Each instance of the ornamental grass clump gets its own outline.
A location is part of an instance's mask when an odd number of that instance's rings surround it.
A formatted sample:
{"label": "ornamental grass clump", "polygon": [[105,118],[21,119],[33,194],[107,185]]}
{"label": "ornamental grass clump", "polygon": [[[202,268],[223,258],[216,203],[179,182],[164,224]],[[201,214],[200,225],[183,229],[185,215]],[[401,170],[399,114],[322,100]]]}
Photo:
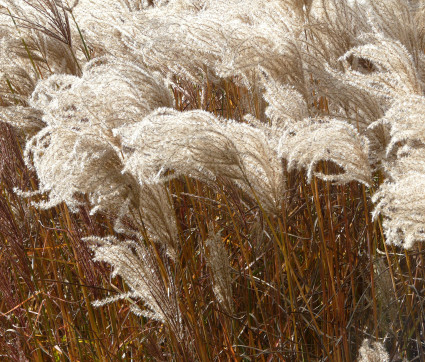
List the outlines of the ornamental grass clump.
{"label": "ornamental grass clump", "polygon": [[2,0],[0,4],[0,305],[0,357],[18,360],[264,360],[360,360],[425,359],[425,315],[422,308],[425,277],[421,241],[425,240],[424,164],[425,0],[280,0],[256,1],[234,0],[104,1]]}

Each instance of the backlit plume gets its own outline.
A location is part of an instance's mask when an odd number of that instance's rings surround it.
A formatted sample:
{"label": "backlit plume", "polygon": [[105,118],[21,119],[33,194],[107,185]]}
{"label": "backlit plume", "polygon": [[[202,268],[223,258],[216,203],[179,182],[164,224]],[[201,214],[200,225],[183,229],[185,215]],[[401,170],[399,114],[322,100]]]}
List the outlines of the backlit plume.
{"label": "backlit plume", "polygon": [[[129,289],[94,304],[100,306],[125,298],[148,331],[154,322],[169,333],[176,348],[167,349],[163,338],[156,348],[162,360],[211,360],[216,347],[199,343],[210,317],[228,333],[218,359],[237,358],[235,352],[243,350],[243,359],[316,360],[320,349],[303,349],[315,340],[323,351],[335,342],[336,351],[326,351],[328,360],[348,360],[344,353],[356,353],[355,343],[346,339],[354,333],[344,323],[367,335],[379,335],[377,298],[368,296],[375,291],[372,263],[377,251],[385,254],[395,294],[399,292],[394,275],[407,265],[423,262],[419,253],[413,259],[397,252],[393,246],[410,249],[425,238],[425,0],[0,0],[0,121],[19,129],[15,154],[23,153],[22,169],[32,172],[34,182],[18,167],[10,167],[20,178],[5,196],[0,191],[0,213],[9,208],[11,195],[26,198],[30,209],[58,211],[64,203],[77,219],[73,228],[60,224],[60,230],[84,240],[79,225],[92,217],[102,225],[89,231],[87,254],[94,253],[95,261],[108,263]],[[381,343],[364,341],[359,351],[359,361],[386,361],[391,359]],[[422,345],[423,332],[413,333],[409,328],[403,329],[403,336],[390,336],[397,344]],[[373,320],[360,325],[344,312],[351,308],[354,314],[373,308]],[[33,290],[26,301],[10,307],[35,314],[36,295]],[[421,290],[419,276],[402,272],[410,288]],[[138,344],[147,334],[133,342],[114,335],[114,345]],[[274,348],[269,356],[257,348],[264,340]],[[35,330],[31,337],[41,344],[33,354],[43,351],[41,333]],[[33,227],[27,241],[46,231]],[[43,249],[56,251],[47,235]],[[57,219],[45,228],[59,233]],[[31,261],[40,264],[53,257],[44,255]],[[400,254],[405,258],[395,266],[389,261]],[[76,359],[61,352],[58,338],[56,356]],[[276,338],[275,328],[293,337]],[[29,261],[33,251],[22,247],[21,251]],[[104,341],[91,325],[92,339]],[[279,323],[266,313],[270,305]],[[396,319],[404,323],[407,315],[400,312]],[[255,344],[246,347],[245,333]],[[68,243],[68,234],[60,238],[60,245]],[[66,303],[64,295],[50,303]],[[312,250],[314,262],[303,256]],[[350,269],[353,265],[365,269],[358,273]],[[340,271],[336,265],[342,260],[347,263]],[[8,329],[19,336],[31,333]],[[367,245],[367,253],[355,248]],[[45,339],[56,339],[55,331]],[[44,289],[38,298],[49,296]],[[133,359],[123,352],[121,359]],[[9,182],[5,175],[0,184]],[[0,262],[5,252],[0,248]]]}

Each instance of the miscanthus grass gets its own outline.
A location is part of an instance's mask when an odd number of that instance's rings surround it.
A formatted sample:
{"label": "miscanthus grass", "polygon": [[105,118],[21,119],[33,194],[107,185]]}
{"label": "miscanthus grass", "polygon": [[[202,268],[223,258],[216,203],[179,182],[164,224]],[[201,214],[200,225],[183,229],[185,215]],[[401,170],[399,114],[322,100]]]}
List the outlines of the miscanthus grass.
{"label": "miscanthus grass", "polygon": [[425,360],[424,266],[425,212],[425,92],[425,1],[421,0],[225,0],[107,0],[0,0],[0,358],[9,360],[64,361],[110,360],[201,361],[221,360],[384,361]]}

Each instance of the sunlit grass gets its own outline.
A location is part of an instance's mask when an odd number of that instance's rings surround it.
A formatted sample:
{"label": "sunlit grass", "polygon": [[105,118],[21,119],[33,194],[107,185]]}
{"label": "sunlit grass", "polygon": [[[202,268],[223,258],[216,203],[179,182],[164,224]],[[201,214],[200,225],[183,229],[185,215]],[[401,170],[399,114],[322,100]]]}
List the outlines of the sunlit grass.
{"label": "sunlit grass", "polygon": [[[243,190],[231,178],[219,174],[213,181],[187,176],[167,179],[163,186],[175,220],[177,235],[171,246],[156,239],[142,206],[120,217],[121,227],[138,233],[119,233],[116,221],[120,210],[103,210],[92,215],[89,195],[76,195],[82,203],[74,213],[64,202],[44,211],[33,203],[48,201],[49,195],[33,193],[29,197],[21,192],[36,192],[41,185],[36,173],[23,161],[24,136],[38,132],[39,123],[29,123],[29,115],[19,112],[21,131],[0,123],[0,359],[46,361],[140,361],[210,361],[214,360],[355,361],[364,339],[382,342],[392,359],[424,360],[425,317],[423,297],[425,274],[422,246],[419,242],[409,251],[386,243],[382,216],[372,219],[372,198],[386,178],[381,169],[373,172],[369,186],[353,181],[341,185],[326,181],[301,168],[287,170],[287,160],[283,160],[285,185],[280,205],[272,209],[262,203],[258,186],[246,181]],[[242,85],[238,76],[211,80],[206,69],[202,84],[197,84],[177,75],[170,76],[168,89],[176,110],[183,112],[202,109],[221,119],[246,123],[248,113],[264,123],[272,122],[265,116],[266,103],[260,93]],[[117,243],[127,240],[140,243],[140,250],[148,250],[154,278],[145,283],[155,291],[147,296],[165,297],[150,304],[137,295],[121,273],[113,277],[111,265],[93,260],[101,237],[114,236]],[[103,50],[92,48],[72,15],[81,45],[72,44],[68,24],[63,23],[51,37],[71,52],[64,52],[65,72],[80,76],[86,60],[94,59]],[[50,53],[50,59],[33,56],[42,52],[22,37],[23,57],[38,80],[47,78],[58,60]],[[31,87],[18,87],[22,74],[8,79],[0,96],[1,107],[28,106]],[[326,175],[337,175],[345,171],[333,161],[319,161],[314,170]],[[328,115],[330,111],[327,96],[320,96],[307,106],[317,114]],[[177,310],[178,317],[170,323],[169,310]],[[149,105],[138,109],[150,113]],[[167,169],[163,174],[173,175],[174,170]],[[152,81],[147,71],[144,81]],[[56,20],[68,17],[59,13]],[[165,305],[172,299],[176,305]],[[47,27],[39,30],[46,35]]]}

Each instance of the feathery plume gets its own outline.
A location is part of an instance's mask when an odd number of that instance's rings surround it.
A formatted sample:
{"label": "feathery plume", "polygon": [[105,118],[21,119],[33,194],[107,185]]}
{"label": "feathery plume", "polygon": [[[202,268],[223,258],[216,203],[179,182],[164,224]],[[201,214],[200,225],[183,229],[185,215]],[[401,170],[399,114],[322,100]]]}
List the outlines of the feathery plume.
{"label": "feathery plume", "polygon": [[115,130],[115,136],[120,137],[127,151],[125,170],[138,177],[139,183],[158,183],[184,174],[208,182],[215,181],[217,177],[224,177],[233,181],[251,196],[254,191],[264,208],[270,211],[279,209],[284,190],[284,180],[283,167],[275,149],[262,130],[245,124],[221,120],[207,112],[199,111],[178,112],[172,109],[163,108],[155,111],[138,123],[129,126],[125,126]]}
{"label": "feathery plume", "polygon": [[177,293],[175,283],[172,275],[167,265],[163,265],[167,274],[163,276],[160,270],[157,259],[154,252],[151,247],[144,245],[144,241],[121,241],[112,236],[104,238],[92,237],[84,239],[92,243],[96,261],[103,261],[108,263],[114,268],[112,276],[120,275],[131,289],[131,297],[141,299],[145,305],[150,310],[140,311],[141,315],[157,320],[167,325],[177,338],[181,338],[182,330],[181,314],[179,309]]}
{"label": "feathery plume", "polygon": [[[339,183],[345,183],[354,180],[361,182],[368,185],[371,178],[368,156],[368,143],[366,138],[359,135],[355,128],[344,122],[325,118],[321,120],[308,119],[295,125],[284,133],[280,139],[279,148],[279,155],[288,161],[288,169],[296,167],[306,167],[309,180],[315,175],[325,180],[332,181]],[[319,161],[330,161],[343,168],[343,173],[333,174],[327,174],[316,172],[316,166]]]}
{"label": "feathery plume", "polygon": [[[19,58],[26,58],[28,65],[32,67],[39,77],[45,74],[60,73],[81,74],[81,65],[86,61],[80,35],[76,27],[71,25],[69,17],[69,8],[60,0],[56,1],[52,0],[0,0],[0,29],[4,28],[13,36],[9,36],[17,45],[9,50]],[[74,45],[81,44],[80,48]]]}
{"label": "feathery plume", "polygon": [[419,149],[415,149],[405,146],[398,151],[397,160],[387,166],[389,173],[389,177],[380,187],[373,197],[375,203],[374,218],[381,214],[383,215],[383,225],[387,243],[402,246],[407,249],[411,248],[416,241],[425,241],[425,199],[421,197],[425,183],[425,154],[423,146]]}
{"label": "feathery plume", "polygon": [[167,88],[158,81],[154,75],[150,76],[137,66],[129,63],[121,63],[106,59],[97,59],[85,66],[82,78],[69,75],[55,75],[39,82],[29,102],[33,107],[44,112],[42,119],[47,125],[27,143],[25,152],[27,163],[34,166],[40,179],[41,191],[50,193],[50,201],[44,202],[39,206],[50,207],[64,201],[73,209],[80,203],[76,195],[83,193],[88,195],[94,207],[93,212],[99,209],[120,210],[119,205],[129,197],[138,201],[135,180],[129,175],[125,175],[121,172],[123,168],[120,143],[112,134],[112,129],[119,125],[134,122],[149,111],[159,106],[171,105],[172,101]]}
{"label": "feathery plume", "polygon": [[[409,94],[421,94],[421,85],[415,65],[411,55],[401,43],[393,39],[387,39],[377,33],[374,37],[374,43],[370,43],[362,46],[356,47],[347,52],[340,60],[344,60],[352,56],[371,61],[376,70],[368,74],[352,71],[346,73],[345,79],[359,88],[367,91],[374,96],[389,97],[394,97]],[[388,53],[391,53],[391,57],[388,57]]]}
{"label": "feathery plume", "polygon": [[378,342],[371,342],[367,339],[363,341],[361,346],[359,350],[359,362],[389,362],[390,358],[388,353],[382,343]]}
{"label": "feathery plume", "polygon": [[10,106],[8,107],[0,107],[0,121],[7,123],[21,130],[25,137],[30,138],[33,136],[47,125],[42,121],[42,111],[30,107],[16,106]]}
{"label": "feathery plume", "polygon": [[228,313],[231,313],[233,309],[232,288],[232,280],[230,272],[229,258],[220,233],[209,232],[209,236],[205,243],[206,249],[206,259],[209,267],[212,273],[213,283],[213,291],[218,301]]}
{"label": "feathery plume", "polygon": [[26,145],[25,154],[27,164],[31,164],[37,172],[40,182],[39,192],[48,193],[49,199],[38,203],[40,208],[51,208],[65,201],[72,211],[76,211],[78,206],[84,201],[81,194],[87,194],[92,205],[92,214],[98,210],[119,210],[124,200],[128,198],[135,199],[131,192],[136,188],[135,181],[128,175],[123,175],[121,171],[123,167],[121,159],[114,149],[106,141],[99,139],[96,135],[80,134],[64,127],[54,127],[50,126],[45,128],[32,138]]}

